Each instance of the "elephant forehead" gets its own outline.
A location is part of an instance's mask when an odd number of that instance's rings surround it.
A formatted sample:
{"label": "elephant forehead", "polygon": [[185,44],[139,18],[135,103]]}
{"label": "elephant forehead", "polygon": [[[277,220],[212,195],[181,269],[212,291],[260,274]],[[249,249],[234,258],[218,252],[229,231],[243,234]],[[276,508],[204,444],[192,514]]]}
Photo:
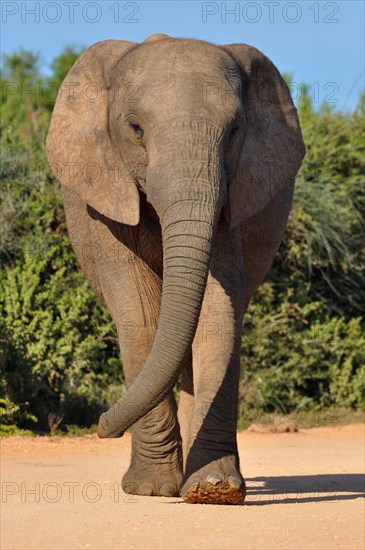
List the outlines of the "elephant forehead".
{"label": "elephant forehead", "polygon": [[185,112],[191,116],[195,113],[200,118],[209,118],[213,116],[216,123],[224,124],[235,115],[240,106],[240,101],[236,89],[221,75],[207,74],[197,74],[190,71],[181,73],[166,75],[160,75],[158,79],[150,82],[145,86],[141,83],[140,90],[140,96],[143,101],[145,108],[156,114],[170,111],[183,113]]}
{"label": "elephant forehead", "polygon": [[167,37],[163,40],[153,40],[145,42],[138,46],[129,53],[125,60],[128,72],[141,79],[148,79],[154,76],[157,77],[164,74],[178,73],[197,74],[209,76],[225,72],[238,75],[239,71],[236,62],[224,51],[220,48],[212,44],[196,40],[184,39],[170,39]]}
{"label": "elephant forehead", "polygon": [[185,110],[191,115],[194,108],[201,117],[222,114],[222,125],[226,119],[230,120],[238,108],[241,82],[238,69],[233,59],[218,47],[204,42],[188,40],[163,40],[138,47],[129,54],[122,80],[134,83],[136,94],[132,97],[135,101],[135,107],[153,111],[157,116],[159,107],[162,112],[173,109]]}

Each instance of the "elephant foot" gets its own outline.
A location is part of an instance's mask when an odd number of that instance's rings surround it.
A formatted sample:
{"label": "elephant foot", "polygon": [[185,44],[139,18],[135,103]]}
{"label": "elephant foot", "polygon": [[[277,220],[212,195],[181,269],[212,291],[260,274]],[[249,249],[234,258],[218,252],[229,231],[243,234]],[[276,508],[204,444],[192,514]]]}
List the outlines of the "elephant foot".
{"label": "elephant foot", "polygon": [[122,488],[125,493],[138,495],[151,496],[157,496],[174,497],[179,496],[179,490],[181,486],[182,478],[181,462],[177,456],[168,462],[163,463],[162,459],[159,461],[155,459],[149,461],[143,458],[134,459],[129,469],[122,479]]}
{"label": "elephant foot", "polygon": [[237,461],[235,457],[231,455],[218,459],[214,460],[193,473],[185,480],[181,489],[180,494],[185,501],[189,503],[214,504],[239,504],[244,501],[246,494],[246,487],[243,478],[236,465]]}

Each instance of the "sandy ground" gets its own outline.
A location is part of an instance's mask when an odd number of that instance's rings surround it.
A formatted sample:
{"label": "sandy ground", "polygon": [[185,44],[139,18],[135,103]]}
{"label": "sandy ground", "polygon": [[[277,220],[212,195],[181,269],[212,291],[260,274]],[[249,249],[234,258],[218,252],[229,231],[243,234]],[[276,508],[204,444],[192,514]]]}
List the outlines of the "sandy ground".
{"label": "sandy ground", "polygon": [[129,465],[130,434],[119,440],[100,440],[93,436],[66,438],[39,437],[35,438],[13,437],[1,441],[1,471],[2,493],[1,516],[1,548],[6,549],[272,549],[280,548],[289,549],[364,549],[364,427],[358,423],[350,426],[304,430],[291,434],[262,434],[242,432],[238,437],[242,469],[248,485],[247,501],[241,506],[224,506],[186,504],[179,498],[144,497],[125,495],[120,488],[120,478]]}

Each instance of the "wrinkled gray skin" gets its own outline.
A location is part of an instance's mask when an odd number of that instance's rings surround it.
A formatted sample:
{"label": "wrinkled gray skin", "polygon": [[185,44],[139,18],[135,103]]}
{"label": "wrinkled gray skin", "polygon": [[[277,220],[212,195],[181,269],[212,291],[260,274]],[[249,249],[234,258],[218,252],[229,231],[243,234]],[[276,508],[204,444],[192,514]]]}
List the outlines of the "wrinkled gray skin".
{"label": "wrinkled gray skin", "polygon": [[[194,40],[172,39],[164,35],[154,35],[140,45],[119,41],[106,41],[94,45],[82,55],[67,76],[57,100],[47,140],[47,156],[61,185],[70,237],[83,272],[110,311],[117,327],[128,392],[107,412],[101,416],[98,431],[99,437],[119,437],[134,423],[131,466],[121,482],[126,493],[173,496],[180,494],[189,502],[240,503],[246,493],[239,467],[236,439],[236,425],[242,319],[249,300],[267,272],[283,236],[290,207],[295,176],[305,152],[295,110],[284,82],[271,62],[254,48],[241,44],[220,47]],[[172,389],[181,373],[181,390],[178,410]]]}

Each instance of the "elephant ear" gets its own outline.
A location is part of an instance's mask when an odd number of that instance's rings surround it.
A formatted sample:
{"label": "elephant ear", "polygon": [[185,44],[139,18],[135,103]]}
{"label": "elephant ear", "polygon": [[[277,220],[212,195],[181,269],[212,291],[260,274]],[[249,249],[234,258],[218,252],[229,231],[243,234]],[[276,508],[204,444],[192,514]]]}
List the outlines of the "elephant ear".
{"label": "elephant ear", "polygon": [[116,221],[131,225],[137,225],[139,221],[139,195],[135,184],[112,141],[109,130],[108,90],[116,64],[135,45],[129,42],[114,40],[109,40],[94,44],[83,53],[69,71],[59,91],[53,113],[46,143],[46,153],[53,172],[60,182],[74,191],[88,204],[104,215]]}
{"label": "elephant ear", "polygon": [[236,60],[242,71],[242,100],[246,117],[246,131],[240,158],[236,172],[229,184],[228,216],[231,229],[243,221],[250,218],[263,209],[280,190],[288,186],[293,186],[296,175],[305,154],[305,149],[298,120],[296,109],[293,104],[287,85],[272,62],[258,50],[245,44],[234,44],[221,47]]}

